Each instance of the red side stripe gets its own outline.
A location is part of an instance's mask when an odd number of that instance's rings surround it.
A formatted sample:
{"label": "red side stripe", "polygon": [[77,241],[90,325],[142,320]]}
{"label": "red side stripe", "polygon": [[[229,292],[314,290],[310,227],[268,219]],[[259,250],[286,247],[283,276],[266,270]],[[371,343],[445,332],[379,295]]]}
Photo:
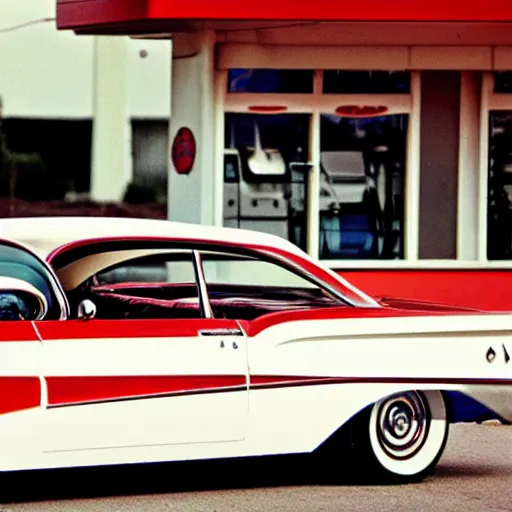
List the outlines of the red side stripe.
{"label": "red side stripe", "polygon": [[507,379],[499,378],[495,379],[463,378],[448,378],[442,377],[438,378],[430,377],[348,377],[288,376],[272,376],[251,376],[250,381],[250,389],[271,389],[285,387],[292,387],[341,384],[359,384],[368,383],[391,384],[439,384],[440,386],[450,384],[473,385],[489,385],[510,386],[512,389],[512,378]]}
{"label": "red side stripe", "polygon": [[327,308],[278,312],[267,314],[250,321],[243,320],[239,322],[249,337],[253,337],[265,330],[271,327],[288,322],[311,320],[330,320],[353,319],[376,318],[424,317],[456,315],[465,315],[476,314],[473,312],[459,311],[455,312],[451,311],[425,311],[403,310],[388,308],[379,308],[338,307],[334,308]]}
{"label": "red side stripe", "polygon": [[302,377],[298,376],[286,376],[264,375],[255,375],[250,377],[250,386],[259,386],[273,384],[271,385],[286,384],[295,384],[298,382],[306,382],[310,384],[316,381],[321,380],[325,380],[325,377],[316,377],[306,376]]}
{"label": "red side stripe", "polygon": [[[52,407],[67,405],[82,405],[105,401],[116,401],[193,393],[214,393],[230,391],[242,391],[246,389],[246,377],[241,375],[187,375],[183,376],[139,376],[47,377],[48,405]],[[361,383],[430,384],[464,384],[512,386],[512,379],[499,379],[400,377],[343,377],[256,375],[250,377],[250,390],[307,386]],[[19,401],[11,410],[20,410],[28,407]],[[39,405],[39,393],[36,402],[34,406]]]}
{"label": "red side stripe", "polygon": [[2,334],[0,339],[0,343],[11,342],[40,342],[31,322],[27,321],[6,321],[1,323]]}
{"label": "red side stripe", "polygon": [[52,406],[66,404],[75,404],[111,400],[117,400],[147,396],[189,392],[216,390],[222,391],[232,387],[242,387],[246,385],[246,378],[242,375],[192,375],[188,376],[134,376],[50,377],[46,378],[48,390],[48,404]]}
{"label": "red side stripe", "polygon": [[187,319],[181,320],[164,319],[160,320],[95,320],[87,322],[79,320],[47,321],[37,322],[37,327],[43,340],[46,341],[67,339],[72,340],[80,339],[123,338],[161,338],[184,337],[197,337],[200,330],[217,329],[238,329],[238,325],[235,321],[219,319]]}
{"label": "red side stripe", "polygon": [[41,402],[41,387],[39,377],[0,377],[0,385],[1,389],[0,396],[0,414],[22,411],[40,406]]}

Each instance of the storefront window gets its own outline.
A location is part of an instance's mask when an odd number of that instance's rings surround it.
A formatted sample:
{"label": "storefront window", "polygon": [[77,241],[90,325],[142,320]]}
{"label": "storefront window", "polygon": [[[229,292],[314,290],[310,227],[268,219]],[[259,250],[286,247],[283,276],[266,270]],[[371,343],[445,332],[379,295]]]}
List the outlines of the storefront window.
{"label": "storefront window", "polygon": [[404,195],[408,115],[390,115],[377,117],[353,118],[324,114],[321,118],[321,145],[320,234],[320,259],[402,259],[404,254],[403,229]]}
{"label": "storefront window", "polygon": [[309,148],[310,115],[306,114],[260,115],[256,114],[228,113],[225,118],[224,183],[224,226],[248,229],[270,233],[283,237],[305,250],[307,246],[307,195]]}
{"label": "storefront window", "polygon": [[490,130],[489,135],[488,198],[488,222],[487,255],[489,260],[505,260],[512,259],[512,111],[491,111],[489,117]]}
{"label": "storefront window", "polygon": [[343,71],[331,70],[329,71],[324,71],[323,86],[323,93],[328,94],[408,94],[410,91],[410,73],[406,72],[376,71]]}
{"label": "storefront window", "polygon": [[231,69],[228,74],[228,93],[313,93],[313,71],[309,70],[286,70],[264,69]]}
{"label": "storefront window", "polygon": [[[272,69],[229,69],[225,103],[224,189],[223,212],[223,225],[266,232],[283,237],[320,259],[336,260],[387,259],[404,259],[404,199],[409,117],[411,106],[411,73],[399,71],[307,70]],[[307,211],[310,204],[315,204],[315,211]],[[320,191],[316,186],[319,178]]]}

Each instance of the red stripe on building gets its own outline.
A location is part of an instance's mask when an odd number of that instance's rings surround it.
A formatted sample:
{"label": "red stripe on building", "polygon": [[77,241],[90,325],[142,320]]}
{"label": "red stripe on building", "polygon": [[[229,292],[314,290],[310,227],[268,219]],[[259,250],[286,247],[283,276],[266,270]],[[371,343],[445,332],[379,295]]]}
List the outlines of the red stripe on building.
{"label": "red stripe on building", "polygon": [[80,28],[84,29],[99,25],[110,25],[124,23],[128,25],[132,21],[199,20],[203,19],[216,20],[281,20],[342,21],[436,21],[440,22],[455,21],[512,21],[512,3],[508,0],[468,0],[464,3],[442,0],[431,0],[427,3],[410,0],[365,0],[361,2],[355,2],[351,0],[316,0],[315,2],[290,0],[261,0],[249,3],[232,0],[189,0],[185,2],[166,0],[57,0],[57,19],[59,28]]}
{"label": "red stripe on building", "polygon": [[440,269],[425,269],[352,269],[338,270],[336,271],[354,285],[366,293],[374,297],[398,297],[406,299],[430,301],[450,305],[473,308],[477,308],[487,311],[512,311],[512,269],[458,269],[454,268]]}

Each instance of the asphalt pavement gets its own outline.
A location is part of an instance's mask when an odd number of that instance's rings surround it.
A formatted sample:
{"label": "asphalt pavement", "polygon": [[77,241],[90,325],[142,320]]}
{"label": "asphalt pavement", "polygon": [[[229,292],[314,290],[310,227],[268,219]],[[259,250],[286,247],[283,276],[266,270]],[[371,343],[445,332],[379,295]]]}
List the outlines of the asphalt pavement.
{"label": "asphalt pavement", "polygon": [[3,476],[1,512],[143,512],[147,511],[170,512],[260,512],[264,511],[295,512],[367,512],[371,511],[458,512],[495,512],[512,511],[512,426],[478,425],[456,425],[452,427],[446,450],[433,476],[420,483],[404,485],[363,485],[344,480],[335,483],[309,468],[307,458],[294,458],[264,459],[245,461],[201,462],[33,472]]}

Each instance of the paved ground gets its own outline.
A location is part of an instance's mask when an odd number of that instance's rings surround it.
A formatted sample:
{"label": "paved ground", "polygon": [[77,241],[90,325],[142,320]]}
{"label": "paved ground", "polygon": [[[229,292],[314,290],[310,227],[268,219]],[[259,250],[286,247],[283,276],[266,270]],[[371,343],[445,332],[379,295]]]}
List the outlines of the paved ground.
{"label": "paved ground", "polygon": [[295,512],[325,512],[414,511],[487,512],[512,511],[512,426],[496,426],[458,425],[453,427],[447,448],[434,476],[418,484],[402,486],[359,486],[348,483],[334,484],[323,481],[306,470],[304,459],[266,460],[248,464],[240,462],[177,464],[109,469],[50,471],[13,476],[3,480],[3,490],[8,492],[0,506],[0,512],[58,512],[62,511],[83,512],[143,512],[147,511],[184,512],[260,512],[264,511]]}

